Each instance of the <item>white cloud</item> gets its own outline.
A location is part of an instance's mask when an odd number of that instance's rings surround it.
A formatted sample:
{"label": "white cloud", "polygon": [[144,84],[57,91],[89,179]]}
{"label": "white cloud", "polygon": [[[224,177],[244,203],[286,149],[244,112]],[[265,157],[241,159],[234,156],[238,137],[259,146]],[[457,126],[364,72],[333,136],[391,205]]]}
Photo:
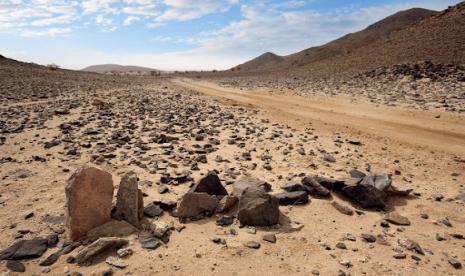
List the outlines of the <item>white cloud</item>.
{"label": "white cloud", "polygon": [[164,4],[169,7],[162,15],[157,18],[158,21],[163,21],[172,20],[183,21],[195,19],[203,16],[209,14],[216,12],[224,12],[229,8],[229,4],[235,3],[238,1],[231,1],[209,0],[198,1],[184,0],[163,0]]}
{"label": "white cloud", "polygon": [[20,35],[26,37],[55,37],[55,36],[67,34],[72,32],[72,28],[48,28],[50,29],[42,30],[28,30],[28,29],[20,31]]}
{"label": "white cloud", "polygon": [[112,24],[112,20],[104,17],[102,14],[100,14],[96,16],[95,21],[96,23],[100,25],[107,26]]}
{"label": "white cloud", "polygon": [[135,22],[140,20],[140,18],[135,16],[130,16],[126,18],[123,23],[124,26],[128,26]]}

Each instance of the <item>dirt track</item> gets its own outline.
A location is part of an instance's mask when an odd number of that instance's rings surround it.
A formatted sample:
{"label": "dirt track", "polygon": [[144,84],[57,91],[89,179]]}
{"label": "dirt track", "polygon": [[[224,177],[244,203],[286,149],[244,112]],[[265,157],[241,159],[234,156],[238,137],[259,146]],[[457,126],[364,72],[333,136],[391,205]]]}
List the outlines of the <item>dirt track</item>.
{"label": "dirt track", "polygon": [[379,138],[388,138],[396,142],[405,143],[415,147],[419,146],[460,155],[465,154],[465,130],[464,125],[465,117],[460,115],[438,112],[412,110],[395,107],[377,106],[372,104],[359,102],[355,103],[346,98],[338,97],[303,97],[261,90],[247,91],[222,87],[211,82],[188,79],[173,79],[175,84],[197,91],[222,101],[226,100],[236,103],[258,107],[267,112],[273,119],[277,119],[293,126],[311,123],[313,127],[320,129],[335,130],[344,129],[344,131],[360,132],[377,136]]}

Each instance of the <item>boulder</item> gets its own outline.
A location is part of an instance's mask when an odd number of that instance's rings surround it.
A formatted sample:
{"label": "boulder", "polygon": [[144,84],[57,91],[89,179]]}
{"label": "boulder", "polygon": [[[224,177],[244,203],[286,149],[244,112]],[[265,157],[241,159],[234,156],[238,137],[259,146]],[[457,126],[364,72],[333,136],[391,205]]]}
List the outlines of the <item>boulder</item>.
{"label": "boulder", "polygon": [[326,197],[330,195],[330,193],[328,189],[327,189],[323,186],[317,181],[313,178],[307,176],[302,179],[302,183],[310,195],[321,197]]}
{"label": "boulder", "polygon": [[276,194],[273,195],[277,198],[278,198],[280,206],[281,205],[293,205],[304,204],[308,203],[309,199],[309,197],[306,191],[297,191],[293,192],[284,192]]}
{"label": "boulder", "polygon": [[252,178],[245,178],[237,180],[236,180],[233,185],[234,189],[233,191],[234,195],[239,196],[240,196],[242,192],[246,189],[255,189],[260,190],[264,192],[268,192],[271,191],[271,185],[268,183],[264,181],[258,179]]}
{"label": "boulder", "polygon": [[107,222],[111,219],[111,215],[113,192],[113,183],[111,174],[93,167],[85,167],[77,170],[69,179],[66,187],[67,209],[67,224],[69,228],[69,232],[71,240],[77,240],[86,235],[88,231]]}
{"label": "boulder", "polygon": [[116,252],[120,248],[128,244],[128,241],[125,239],[114,237],[105,237],[97,240],[91,244],[84,248],[76,255],[75,259],[77,264],[82,265],[90,265],[96,258],[101,256],[112,252]]}
{"label": "boulder", "polygon": [[142,193],[140,189],[138,189],[138,179],[137,175],[133,172],[128,172],[122,177],[117,194],[116,210],[114,216],[117,220],[124,220],[136,227],[140,227],[140,222],[138,221],[142,218],[143,212],[143,200]]}
{"label": "boulder", "polygon": [[366,208],[385,208],[385,204],[386,194],[382,191],[379,190],[373,186],[369,185],[358,184],[354,186],[348,186],[343,189],[343,193],[349,198],[353,200],[358,203],[361,207]]}
{"label": "boulder", "polygon": [[364,177],[360,183],[362,185],[369,185],[374,187],[381,191],[387,191],[392,189],[391,184],[392,184],[392,180],[390,176],[387,174],[383,173],[381,174],[371,174]]}
{"label": "boulder", "polygon": [[178,207],[177,212],[179,218],[193,218],[206,215],[208,216],[213,214],[218,207],[219,201],[217,197],[206,193],[202,193],[188,192],[182,198],[180,202]]}
{"label": "boulder", "polygon": [[190,192],[205,193],[209,194],[210,195],[214,195],[223,196],[228,195],[228,193],[222,184],[219,178],[216,173],[212,172],[209,172],[208,174],[200,179],[198,183],[193,186],[190,190]]}
{"label": "boulder", "polygon": [[260,189],[251,189],[247,189],[243,190],[239,199],[239,205],[238,218],[241,224],[241,225],[260,226],[271,226],[277,224],[279,220],[279,200],[275,197],[266,193]]}
{"label": "boulder", "polygon": [[18,260],[36,258],[41,257],[48,247],[48,243],[47,239],[39,238],[35,238],[31,240],[21,240],[14,243],[14,244],[0,252],[0,260]]}

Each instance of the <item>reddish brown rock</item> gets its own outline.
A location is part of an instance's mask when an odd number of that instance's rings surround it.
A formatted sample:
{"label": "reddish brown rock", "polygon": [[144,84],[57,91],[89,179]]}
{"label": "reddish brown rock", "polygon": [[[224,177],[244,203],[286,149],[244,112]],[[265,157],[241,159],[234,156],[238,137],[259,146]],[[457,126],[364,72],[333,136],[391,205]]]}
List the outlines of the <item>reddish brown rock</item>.
{"label": "reddish brown rock", "polygon": [[385,216],[385,220],[391,223],[398,225],[410,225],[411,223],[409,219],[405,217],[394,211],[394,212],[389,213]]}
{"label": "reddish brown rock", "polygon": [[84,167],[76,171],[69,179],[66,188],[66,194],[68,210],[67,219],[67,224],[69,228],[70,238],[73,240],[77,240],[86,235],[88,231],[109,221],[111,217],[113,190],[113,183],[111,174],[93,167]]}

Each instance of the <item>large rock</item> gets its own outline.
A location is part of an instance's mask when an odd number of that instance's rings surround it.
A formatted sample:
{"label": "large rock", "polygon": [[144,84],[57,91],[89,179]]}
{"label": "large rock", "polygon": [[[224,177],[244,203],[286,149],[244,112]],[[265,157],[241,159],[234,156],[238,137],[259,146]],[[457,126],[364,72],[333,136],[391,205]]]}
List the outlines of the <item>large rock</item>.
{"label": "large rock", "polygon": [[0,252],[0,260],[16,260],[36,258],[41,257],[48,247],[48,243],[47,239],[36,238],[31,240],[23,240],[15,242],[14,244],[4,250]]}
{"label": "large rock", "polygon": [[205,193],[212,195],[224,196],[228,195],[228,193],[222,184],[219,178],[216,173],[212,172],[209,172],[206,176],[202,177],[198,183],[193,186],[190,190],[190,192]]}
{"label": "large rock", "polygon": [[138,189],[138,179],[137,175],[133,172],[128,172],[122,177],[117,194],[116,210],[114,215],[115,219],[124,220],[136,227],[140,227],[140,220],[143,215],[143,200],[142,193],[140,189]]}
{"label": "large rock", "polygon": [[366,208],[385,208],[385,204],[386,194],[382,191],[379,190],[373,186],[369,185],[358,184],[354,186],[348,186],[343,189],[344,194],[349,198],[353,200],[358,203],[361,207]]}
{"label": "large rock", "polygon": [[279,220],[279,200],[275,197],[266,193],[262,190],[253,188],[243,190],[239,199],[239,204],[238,219],[242,225],[259,226],[269,226],[277,224]]}
{"label": "large rock", "polygon": [[244,178],[242,179],[236,180],[233,185],[234,187],[234,195],[239,196],[240,196],[242,192],[246,189],[253,189],[260,190],[264,192],[268,192],[271,191],[271,185],[268,183],[264,181],[258,179],[252,178]]}
{"label": "large rock", "polygon": [[114,188],[111,174],[93,167],[84,167],[76,171],[70,178],[66,187],[67,209],[67,224],[69,228],[70,238],[73,240],[77,240],[86,235],[88,231],[109,221],[111,217],[112,201]]}
{"label": "large rock", "polygon": [[125,239],[113,237],[105,237],[97,240],[91,244],[84,248],[76,255],[75,259],[77,264],[82,265],[90,265],[97,257],[101,257],[103,255],[108,254],[112,252],[116,252],[121,247],[128,244],[128,241]]}
{"label": "large rock", "polygon": [[208,216],[213,214],[217,208],[219,201],[217,197],[206,193],[202,193],[188,192],[182,198],[179,204],[177,211],[179,218],[193,218],[206,215]]}
{"label": "large rock", "polygon": [[384,173],[380,174],[372,174],[365,176],[361,182],[359,183],[362,185],[369,185],[374,187],[381,191],[387,191],[392,189],[391,184],[392,184],[392,180],[390,176],[387,174]]}

